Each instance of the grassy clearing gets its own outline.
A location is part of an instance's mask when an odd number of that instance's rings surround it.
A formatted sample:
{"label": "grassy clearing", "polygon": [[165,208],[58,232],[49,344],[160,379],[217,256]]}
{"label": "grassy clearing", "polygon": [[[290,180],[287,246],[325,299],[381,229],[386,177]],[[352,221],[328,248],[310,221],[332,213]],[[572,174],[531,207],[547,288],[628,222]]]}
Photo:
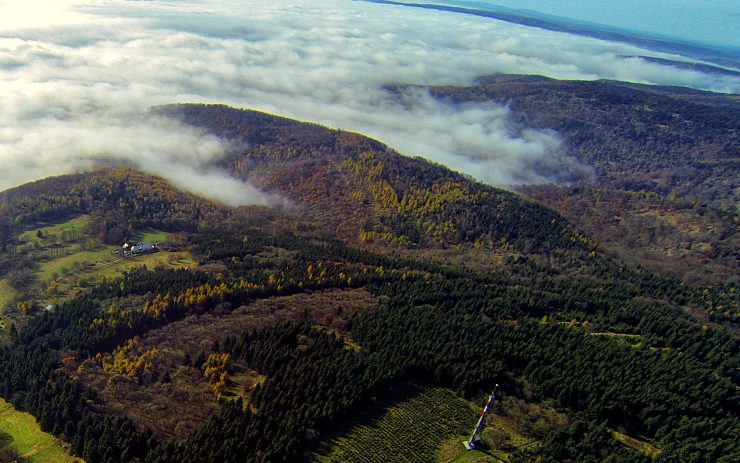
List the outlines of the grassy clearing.
{"label": "grassy clearing", "polygon": [[[452,438],[445,443],[437,455],[437,462],[442,463],[479,463],[508,462],[515,452],[537,444],[538,441],[527,436],[518,430],[508,419],[491,413],[487,419],[486,426],[480,435],[486,448],[482,450],[468,450],[461,444],[465,440],[469,440],[473,427],[468,430],[469,434]],[[476,413],[480,412],[479,407],[475,404],[469,403]]]}
{"label": "grassy clearing", "polygon": [[613,434],[614,438],[623,445],[636,451],[652,458],[655,458],[661,454],[661,450],[645,440],[616,431],[614,431]]}
{"label": "grassy clearing", "polygon": [[8,284],[6,280],[0,278],[0,315],[4,312],[5,307],[12,303],[16,294],[15,290]]}
{"label": "grassy clearing", "polygon": [[[71,219],[61,223],[35,228],[27,231],[18,236],[19,241],[27,243],[32,243],[39,241],[42,246],[48,244],[51,238],[55,237],[60,240],[67,241],[82,236],[83,232],[90,221],[90,216],[86,215],[82,215]],[[38,231],[42,232],[43,238],[38,238]]]}
{"label": "grassy clearing", "polygon": [[194,267],[196,264],[192,256],[186,252],[168,252],[160,251],[160,252],[133,257],[121,258],[117,257],[108,263],[99,265],[89,270],[85,275],[95,279],[102,277],[111,278],[119,276],[123,273],[138,267],[145,266],[152,268],[156,266],[162,265],[174,268],[185,267]]}
{"label": "grassy clearing", "polygon": [[[164,265],[173,267],[194,266],[195,262],[190,254],[186,252],[169,252],[165,251],[133,257],[124,258],[111,254],[117,247],[115,246],[101,246],[96,248],[74,252],[69,255],[52,259],[40,263],[37,276],[40,282],[48,282],[55,279],[72,280],[67,275],[84,276],[93,281],[102,277],[109,278],[117,277],[122,273],[143,265],[150,267]],[[156,242],[165,241],[170,234],[153,228],[148,228],[134,235],[134,239],[138,242]],[[66,281],[65,291],[75,286],[71,281]]]}
{"label": "grassy clearing", "polygon": [[500,452],[496,452],[476,450],[469,450],[464,447],[462,443],[463,439],[459,439],[453,438],[445,444],[438,454],[438,461],[446,463],[498,463],[502,461],[508,461],[508,456]]}
{"label": "grassy clearing", "polygon": [[52,436],[42,431],[32,415],[18,411],[10,404],[0,397],[0,431],[9,435],[11,440],[10,444],[25,458],[32,463],[59,463],[84,462],[80,458],[71,457],[63,444]]}
{"label": "grassy clearing", "polygon": [[[55,304],[66,298],[75,296],[78,292],[104,278],[114,278],[137,267],[146,266],[150,268],[160,265],[176,268],[185,267],[196,267],[196,262],[188,252],[177,252],[165,251],[134,257],[124,258],[112,253],[119,247],[101,245],[93,238],[85,235],[85,230],[89,224],[90,216],[82,215],[61,223],[33,228],[19,235],[19,239],[23,244],[18,247],[18,252],[25,252],[39,266],[34,274],[34,284],[29,295],[40,305]],[[134,236],[137,241],[161,242],[167,240],[171,233],[149,228],[140,231]],[[6,304],[12,302],[16,295],[12,288],[0,280],[0,312]]]}
{"label": "grassy clearing", "polygon": [[[184,266],[192,266],[194,262],[191,256],[185,252],[163,252],[126,259],[113,255],[112,251],[118,248],[114,246],[100,246],[83,250],[80,244],[71,244],[74,240],[84,240],[82,233],[90,220],[88,216],[81,216],[51,227],[41,228],[44,238],[40,239],[36,236],[38,229],[29,231],[21,235],[20,239],[28,243],[39,242],[37,249],[59,248],[59,242],[63,242],[63,252],[69,255],[40,260],[37,276],[38,281],[46,284],[53,280],[66,279],[69,275],[82,273],[89,277],[96,278],[100,276],[113,277],[136,266],[147,265],[170,265],[175,267]],[[133,239],[139,242],[156,242],[165,241],[171,234],[152,228],[148,228],[135,234]],[[52,245],[53,237],[58,237],[57,244]],[[67,287],[75,286],[67,281]]]}
{"label": "grassy clearing", "polygon": [[[85,286],[105,278],[115,278],[126,272],[138,267],[144,266],[151,268],[162,265],[174,268],[187,267],[195,267],[196,263],[191,255],[186,252],[172,252],[164,251],[133,257],[125,258],[111,254],[115,247],[111,246],[104,246],[95,249],[82,251],[66,256],[40,263],[37,275],[39,300],[41,304],[53,303],[61,297],[74,295]],[[56,281],[57,289],[52,293],[46,290],[51,281]]]}
{"label": "grassy clearing", "polygon": [[104,246],[90,250],[86,250],[40,263],[39,268],[38,277],[40,281],[46,281],[58,278],[66,273],[73,273],[75,266],[80,265],[89,266],[113,261],[115,256],[110,253],[114,247]]}
{"label": "grassy clearing", "polygon": [[170,233],[159,230],[152,228],[148,228],[137,232],[131,237],[131,241],[137,243],[156,243],[165,241],[170,237]]}
{"label": "grassy clearing", "polygon": [[257,384],[262,384],[267,378],[266,376],[261,374],[254,370],[237,365],[237,371],[230,375],[227,385],[223,393],[223,397],[228,400],[240,397],[246,402],[248,402],[254,389]]}
{"label": "grassy clearing", "polygon": [[358,462],[378,463],[391,461],[398,462],[438,462],[440,448],[451,440],[456,440],[460,446],[465,434],[474,426],[476,417],[467,401],[458,397],[450,390],[442,388],[421,389],[417,386],[409,386],[410,394],[406,399],[386,407],[369,420],[349,423],[346,433],[327,442],[327,449],[314,456],[314,461],[321,463]]}

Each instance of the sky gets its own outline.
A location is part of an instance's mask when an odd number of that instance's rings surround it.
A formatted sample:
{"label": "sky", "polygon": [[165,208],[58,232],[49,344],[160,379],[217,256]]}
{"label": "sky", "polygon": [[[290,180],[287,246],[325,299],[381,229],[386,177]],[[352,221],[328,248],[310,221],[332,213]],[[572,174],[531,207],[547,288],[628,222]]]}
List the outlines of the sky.
{"label": "sky", "polygon": [[185,102],[220,103],[259,110],[367,134],[408,155],[421,156],[496,186],[572,181],[590,175],[590,169],[571,158],[558,134],[516,124],[507,107],[489,103],[455,105],[431,98],[425,91],[411,90],[399,98],[383,89],[387,84],[470,85],[479,76],[500,73],[538,74],[566,79],[613,79],[739,93],[740,79],[668,67],[629,56],[675,57],[590,38],[542,30],[475,16],[346,0],[294,0],[290,2],[235,0],[189,1],[53,0],[0,0],[0,172],[0,190],[56,174],[80,171],[108,161],[126,162],[195,192],[231,204],[271,204],[280,200],[230,177],[213,165],[240,148],[196,130],[146,114],[151,105]]}
{"label": "sky", "polygon": [[[473,2],[501,6],[514,9],[528,9],[542,13],[630,30],[644,32],[678,38],[682,40],[736,48],[740,47],[740,1],[735,0],[557,0],[470,0]],[[456,2],[436,1],[411,3],[465,3],[465,0]]]}

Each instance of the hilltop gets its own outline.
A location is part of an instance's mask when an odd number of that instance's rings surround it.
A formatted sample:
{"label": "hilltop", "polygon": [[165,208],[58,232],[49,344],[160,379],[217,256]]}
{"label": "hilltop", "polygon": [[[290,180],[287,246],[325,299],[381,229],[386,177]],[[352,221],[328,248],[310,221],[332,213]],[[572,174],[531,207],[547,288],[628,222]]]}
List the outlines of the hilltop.
{"label": "hilltop", "polygon": [[[407,246],[445,246],[463,244],[543,253],[563,249],[586,248],[577,231],[550,210],[511,192],[478,183],[443,166],[418,158],[407,157],[376,141],[356,133],[340,131],[257,112],[216,105],[175,105],[155,109],[155,113],[176,118],[187,124],[203,129],[241,147],[222,165],[234,175],[253,183],[266,191],[280,193],[299,205],[306,218],[324,224],[339,236],[352,242],[376,241]],[[580,240],[575,246],[573,237]]]}

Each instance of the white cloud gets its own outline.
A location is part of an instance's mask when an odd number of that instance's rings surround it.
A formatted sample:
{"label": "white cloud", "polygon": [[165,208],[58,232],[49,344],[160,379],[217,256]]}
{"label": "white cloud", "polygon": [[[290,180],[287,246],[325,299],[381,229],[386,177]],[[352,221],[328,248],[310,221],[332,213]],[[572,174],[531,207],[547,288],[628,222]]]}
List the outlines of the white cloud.
{"label": "white cloud", "polygon": [[[0,177],[0,189],[47,175],[86,168],[102,159],[124,160],[233,205],[274,200],[248,186],[221,187],[226,176],[212,166],[227,153],[218,141],[196,131],[144,116],[151,105],[176,102],[217,102],[258,109],[365,133],[411,155],[424,156],[495,185],[563,181],[588,171],[566,156],[556,133],[517,127],[505,108],[488,103],[453,107],[419,92],[410,92],[401,100],[382,89],[384,84],[467,84],[478,76],[500,72],[542,74],[555,77],[584,79],[607,78],[738,92],[738,78],[708,76],[694,71],[673,69],[621,56],[650,53],[629,46],[534,29],[478,17],[341,0],[298,0],[292,3],[260,1],[36,2],[35,9],[55,12],[32,20],[28,7],[12,9],[23,2],[0,1],[0,165],[0,170],[17,174]],[[207,174],[195,181],[200,171]]]}

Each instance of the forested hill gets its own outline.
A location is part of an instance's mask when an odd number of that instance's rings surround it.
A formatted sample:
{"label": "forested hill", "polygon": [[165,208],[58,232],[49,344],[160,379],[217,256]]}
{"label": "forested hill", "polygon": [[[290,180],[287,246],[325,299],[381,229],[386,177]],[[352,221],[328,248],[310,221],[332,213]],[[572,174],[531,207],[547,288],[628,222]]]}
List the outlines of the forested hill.
{"label": "forested hill", "polygon": [[[164,180],[127,168],[115,168],[49,178],[17,187],[0,193],[0,279],[5,278],[10,285],[23,291],[28,285],[35,269],[34,252],[18,252],[18,235],[33,225],[63,221],[75,216],[84,215],[87,219],[81,232],[91,243],[119,245],[131,237],[134,230],[151,227],[163,230],[192,231],[216,225],[224,229],[228,229],[231,218],[239,215],[239,211],[228,208],[192,194],[179,190]],[[272,216],[273,212],[268,207],[249,207],[250,223],[254,224]]]}
{"label": "forested hill", "polygon": [[513,193],[477,183],[460,174],[422,159],[403,156],[376,141],[355,133],[333,130],[253,111],[241,110],[219,105],[174,105],[155,108],[156,113],[176,118],[242,146],[227,163],[226,167],[236,176],[251,181],[267,191],[284,194],[300,205],[310,219],[325,224],[343,238],[355,242],[375,241],[406,246],[422,245],[431,246],[465,243],[491,249],[513,249],[526,252],[550,253],[558,249],[589,253],[591,243],[553,211]]}
{"label": "forested hill", "polygon": [[429,90],[434,95],[454,102],[473,101],[495,101],[509,106],[516,117],[531,126],[557,130],[571,146],[571,154],[587,164],[595,167],[600,183],[635,191],[647,191],[689,198],[705,204],[734,211],[738,202],[737,173],[740,168],[740,101],[737,96],[716,94],[669,87],[656,87],[612,81],[565,81],[536,76],[503,75],[481,78],[478,85],[467,87],[434,87]]}
{"label": "forested hill", "polygon": [[151,226],[169,229],[196,229],[200,223],[215,223],[225,220],[229,214],[228,209],[196,196],[179,190],[164,180],[127,168],[101,169],[88,173],[54,177],[20,186],[0,193],[0,244],[6,244],[13,230],[22,230],[26,225],[46,221],[53,221],[75,214],[91,214],[93,219],[87,231],[105,242],[118,243],[128,236],[133,228]]}
{"label": "forested hill", "polygon": [[[740,100],[737,95],[726,95],[672,87],[651,86],[612,81],[561,81],[538,76],[500,75],[480,79],[476,85],[465,87],[446,86],[428,88],[431,94],[453,105],[465,102],[493,101],[509,107],[514,118],[528,126],[555,130],[562,138],[572,156],[595,168],[597,180],[572,186],[523,187],[519,191],[548,205],[567,217],[621,259],[691,283],[737,282],[737,262],[740,257],[740,236],[738,228],[740,154]],[[394,87],[390,91],[402,91],[404,87]]]}

